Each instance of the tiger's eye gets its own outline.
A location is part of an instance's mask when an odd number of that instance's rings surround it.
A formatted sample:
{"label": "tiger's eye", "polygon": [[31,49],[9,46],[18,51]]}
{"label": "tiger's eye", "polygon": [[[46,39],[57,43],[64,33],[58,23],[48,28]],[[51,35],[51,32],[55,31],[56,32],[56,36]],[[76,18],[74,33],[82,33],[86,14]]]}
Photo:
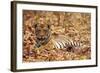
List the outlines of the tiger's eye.
{"label": "tiger's eye", "polygon": [[47,29],[43,30],[46,32],[49,30]]}
{"label": "tiger's eye", "polygon": [[39,29],[36,31],[40,32],[42,30]]}

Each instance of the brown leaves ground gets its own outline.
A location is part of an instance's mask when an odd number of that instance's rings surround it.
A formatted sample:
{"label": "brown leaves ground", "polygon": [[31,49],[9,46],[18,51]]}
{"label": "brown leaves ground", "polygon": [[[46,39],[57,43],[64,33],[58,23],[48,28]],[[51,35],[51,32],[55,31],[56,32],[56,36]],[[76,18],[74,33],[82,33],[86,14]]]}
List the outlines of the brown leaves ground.
{"label": "brown leaves ground", "polygon": [[[91,22],[90,24],[91,19],[91,15],[88,13],[83,13],[67,12],[54,12],[42,11],[38,11],[24,10],[23,13],[23,17],[24,21],[23,26],[23,62],[31,62],[48,61],[55,61],[72,60],[79,60],[90,59],[91,57],[91,44],[90,46],[91,38]],[[35,36],[36,37],[34,32],[34,28],[33,27],[36,22],[37,22],[40,17],[43,17],[44,18],[44,22],[46,22],[47,24],[48,20],[51,25],[51,29],[52,35],[50,36],[54,37],[56,35],[63,35],[70,39],[72,39],[72,40],[81,42],[87,47],[85,47],[80,50],[81,49],[76,49],[75,52],[69,52],[66,50],[62,48],[60,49],[52,48],[53,46],[52,42],[49,42],[47,45],[43,46],[39,47],[41,48],[34,48],[35,42],[36,44],[35,40]]]}

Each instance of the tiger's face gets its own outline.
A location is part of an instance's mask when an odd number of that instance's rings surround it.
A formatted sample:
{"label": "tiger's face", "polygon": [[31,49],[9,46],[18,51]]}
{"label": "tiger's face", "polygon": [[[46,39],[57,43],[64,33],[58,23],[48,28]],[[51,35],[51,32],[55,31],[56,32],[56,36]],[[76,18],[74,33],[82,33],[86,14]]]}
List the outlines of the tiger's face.
{"label": "tiger's face", "polygon": [[39,47],[42,45],[44,45],[48,43],[51,33],[50,26],[49,24],[42,24],[38,23],[37,25],[36,23],[34,28],[35,28],[36,41],[37,42],[36,46]]}

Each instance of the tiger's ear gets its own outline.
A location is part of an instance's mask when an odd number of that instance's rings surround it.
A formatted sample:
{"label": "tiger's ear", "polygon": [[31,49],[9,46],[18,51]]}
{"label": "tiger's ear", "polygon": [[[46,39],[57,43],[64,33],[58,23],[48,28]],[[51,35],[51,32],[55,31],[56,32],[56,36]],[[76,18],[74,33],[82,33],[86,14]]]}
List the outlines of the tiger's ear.
{"label": "tiger's ear", "polygon": [[49,28],[51,28],[51,24],[49,22],[48,27]]}
{"label": "tiger's ear", "polygon": [[50,21],[51,20],[47,20],[46,24],[48,25],[48,28],[51,28],[51,24],[52,25]]}
{"label": "tiger's ear", "polygon": [[36,28],[37,27],[37,23],[35,23],[37,22],[33,23],[33,28]]}
{"label": "tiger's ear", "polygon": [[36,28],[37,27],[37,23],[34,23],[33,27]]}
{"label": "tiger's ear", "polygon": [[48,24],[48,28],[52,27],[50,25],[50,24]]}
{"label": "tiger's ear", "polygon": [[31,19],[31,24],[33,28],[36,28],[37,26],[37,22],[35,22],[32,20]]}

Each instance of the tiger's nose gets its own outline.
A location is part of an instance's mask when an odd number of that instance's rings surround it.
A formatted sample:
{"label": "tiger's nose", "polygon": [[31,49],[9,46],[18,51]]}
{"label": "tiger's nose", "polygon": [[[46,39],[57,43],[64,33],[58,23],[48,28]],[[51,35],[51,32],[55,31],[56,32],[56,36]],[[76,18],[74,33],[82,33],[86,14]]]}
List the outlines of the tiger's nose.
{"label": "tiger's nose", "polygon": [[44,33],[40,33],[40,35],[42,38],[45,34]]}
{"label": "tiger's nose", "polygon": [[44,34],[39,34],[41,38],[42,36],[43,38]]}

